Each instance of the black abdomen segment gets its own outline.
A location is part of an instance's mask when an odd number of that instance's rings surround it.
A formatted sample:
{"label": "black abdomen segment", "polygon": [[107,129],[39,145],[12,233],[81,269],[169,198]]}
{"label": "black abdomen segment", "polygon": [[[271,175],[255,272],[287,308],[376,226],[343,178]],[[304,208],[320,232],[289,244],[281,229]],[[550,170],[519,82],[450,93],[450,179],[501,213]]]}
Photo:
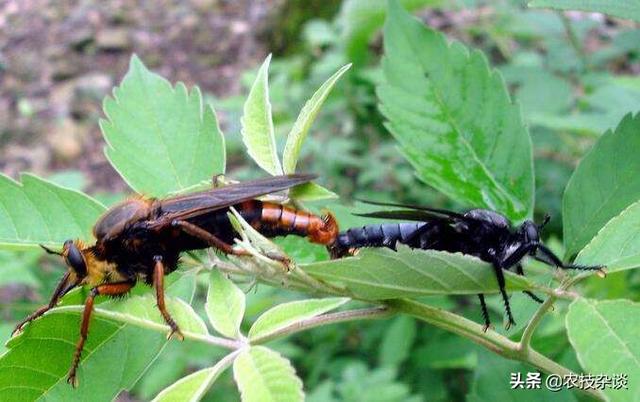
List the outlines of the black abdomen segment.
{"label": "black abdomen segment", "polygon": [[384,247],[395,249],[398,243],[407,245],[411,247],[417,248],[421,247],[421,236],[417,232],[423,232],[424,226],[429,223],[421,222],[402,222],[400,223],[386,223],[370,225],[366,225],[358,228],[351,228],[339,234],[336,241],[331,247],[331,252],[334,257],[339,257],[348,254],[349,249],[356,249],[366,247]]}

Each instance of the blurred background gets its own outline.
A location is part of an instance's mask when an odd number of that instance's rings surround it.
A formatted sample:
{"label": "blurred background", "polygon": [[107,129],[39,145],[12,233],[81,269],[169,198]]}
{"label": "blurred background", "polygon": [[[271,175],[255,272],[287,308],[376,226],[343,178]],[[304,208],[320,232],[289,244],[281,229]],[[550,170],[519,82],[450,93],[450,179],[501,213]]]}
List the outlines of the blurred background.
{"label": "blurred background", "polygon": [[[228,174],[238,180],[261,174],[245,154],[239,124],[243,102],[258,66],[269,52],[275,55],[270,67],[271,101],[280,145],[307,97],[343,64],[353,63],[324,106],[303,149],[299,170],[321,174],[321,183],[348,201],[354,197],[462,208],[418,181],[386,131],[376,105],[375,86],[380,76],[381,34],[387,2],[380,0],[188,0],[107,0],[6,0],[0,1],[0,172],[16,179],[23,170],[90,193],[108,205],[124,197],[129,190],[103,156],[104,145],[98,125],[102,100],[123,77],[133,52],[151,69],[170,80],[200,86],[219,115],[227,143]],[[536,168],[536,216],[551,214],[550,241],[561,238],[561,199],[564,186],[580,157],[604,131],[615,126],[624,114],[640,110],[640,29],[633,23],[596,14],[526,9],[525,0],[406,0],[402,3],[430,26],[485,53],[491,64],[501,71],[513,96],[520,102],[533,139]],[[509,383],[504,374],[521,366],[486,353],[468,342],[403,316],[390,321],[332,326],[297,335],[275,347],[293,360],[311,401],[415,401],[484,400],[483,388],[495,393]],[[3,274],[0,279],[0,339],[7,339],[13,323],[46,300],[62,270],[60,263],[36,252],[0,253]],[[218,352],[201,346],[172,342],[132,391],[120,394],[119,401],[149,401],[157,392],[185,374],[211,364]],[[550,324],[536,347],[571,367],[578,367],[560,323]],[[249,296],[248,317],[278,302],[297,297],[292,293],[261,286]],[[629,273],[608,281],[606,289],[594,283],[588,291],[612,297],[640,287],[637,275]],[[234,401],[239,398],[227,372],[207,398]],[[478,320],[477,306],[459,297],[434,301]],[[499,301],[494,300],[496,316],[501,310]]]}

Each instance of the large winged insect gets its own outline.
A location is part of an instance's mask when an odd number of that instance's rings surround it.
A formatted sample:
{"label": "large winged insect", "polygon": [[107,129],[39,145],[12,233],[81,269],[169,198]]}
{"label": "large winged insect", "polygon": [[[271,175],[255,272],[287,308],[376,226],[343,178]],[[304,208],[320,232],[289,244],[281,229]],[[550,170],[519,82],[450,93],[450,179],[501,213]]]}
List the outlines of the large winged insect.
{"label": "large winged insect", "polygon": [[[540,231],[548,221],[548,216],[540,226],[529,220],[516,227],[504,216],[494,211],[483,209],[473,209],[463,213],[420,206],[364,201],[371,204],[392,207],[400,207],[404,209],[372,212],[357,215],[368,217],[402,220],[403,222],[373,224],[349,229],[340,233],[334,243],[328,246],[329,251],[334,258],[350,255],[357,249],[365,247],[384,247],[395,249],[398,243],[414,248],[459,252],[477,257],[492,265],[504,303],[508,321],[507,328],[515,324],[505,287],[505,280],[503,270],[513,270],[520,275],[524,275],[522,261],[527,255],[548,265],[563,269],[596,270],[604,276],[604,267],[566,264],[546,246],[540,241]],[[481,305],[485,331],[490,327],[490,320],[483,293],[478,295]],[[524,292],[540,304],[542,300],[530,291]]]}
{"label": "large winged insect", "polygon": [[68,383],[76,385],[76,373],[87,336],[95,297],[100,295],[120,296],[129,292],[139,280],[155,288],[158,309],[171,330],[168,336],[182,337],[180,329],[166,308],[164,294],[163,277],[177,269],[180,254],[185,251],[212,247],[226,254],[247,255],[246,251],[232,246],[235,233],[227,215],[231,207],[235,208],[245,220],[264,235],[271,237],[293,234],[308,237],[310,241],[326,245],[332,244],[339,231],[332,215],[321,217],[275,203],[258,201],[256,197],[281,191],[314,180],[314,175],[298,174],[266,178],[163,199],[141,198],[129,199],[112,207],[102,215],[93,228],[96,243],[90,247],[77,240],[66,240],[60,252],[44,247],[48,252],[62,256],[68,268],[55,290],[48,304],[35,311],[19,324],[14,333],[22,330],[25,325],[53,308],[66,293],[77,286],[89,286],[91,290],[86,298],[79,339],[68,375]]}

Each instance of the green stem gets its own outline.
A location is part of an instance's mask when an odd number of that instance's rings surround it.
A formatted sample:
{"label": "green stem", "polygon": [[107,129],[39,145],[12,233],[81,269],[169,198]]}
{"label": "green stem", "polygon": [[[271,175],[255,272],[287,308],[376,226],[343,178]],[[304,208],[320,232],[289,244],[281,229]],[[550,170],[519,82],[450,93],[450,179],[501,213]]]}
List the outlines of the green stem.
{"label": "green stem", "polygon": [[527,325],[524,330],[520,341],[520,345],[523,352],[527,353],[531,346],[530,346],[534,331],[536,330],[541,321],[543,317],[552,307],[557,298],[555,295],[550,295],[540,306],[534,314]]}
{"label": "green stem", "polygon": [[[523,348],[521,343],[513,341],[493,331],[484,332],[480,325],[461,316],[411,300],[404,299],[388,300],[386,304],[398,312],[408,314],[433,325],[464,337],[506,358],[527,363],[549,374],[557,374],[561,376],[572,374],[571,370],[555,362],[529,347]],[[579,389],[583,392],[603,402],[605,398],[601,391],[590,389]]]}
{"label": "green stem", "polygon": [[393,314],[388,308],[382,307],[373,307],[326,314],[295,322],[287,326],[265,335],[250,340],[252,344],[264,343],[274,339],[323,325],[358,320],[366,320],[386,318]]}

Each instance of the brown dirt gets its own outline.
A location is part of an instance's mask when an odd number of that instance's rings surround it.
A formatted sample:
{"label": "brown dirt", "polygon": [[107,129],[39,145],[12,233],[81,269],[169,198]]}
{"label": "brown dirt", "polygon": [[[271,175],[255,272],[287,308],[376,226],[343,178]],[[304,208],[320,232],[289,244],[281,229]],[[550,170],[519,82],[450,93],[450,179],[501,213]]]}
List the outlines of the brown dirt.
{"label": "brown dirt", "polygon": [[0,171],[16,178],[21,170],[46,176],[51,171],[62,169],[79,169],[88,175],[92,190],[122,190],[125,186],[108,164],[102,153],[103,143],[97,123],[101,115],[101,100],[118,82],[126,71],[131,54],[136,53],[152,69],[172,81],[183,81],[189,85],[195,84],[219,97],[239,92],[239,76],[245,69],[257,65],[267,52],[256,38],[282,1],[258,0],[227,1],[215,0],[105,0],[9,0],[0,2]]}

